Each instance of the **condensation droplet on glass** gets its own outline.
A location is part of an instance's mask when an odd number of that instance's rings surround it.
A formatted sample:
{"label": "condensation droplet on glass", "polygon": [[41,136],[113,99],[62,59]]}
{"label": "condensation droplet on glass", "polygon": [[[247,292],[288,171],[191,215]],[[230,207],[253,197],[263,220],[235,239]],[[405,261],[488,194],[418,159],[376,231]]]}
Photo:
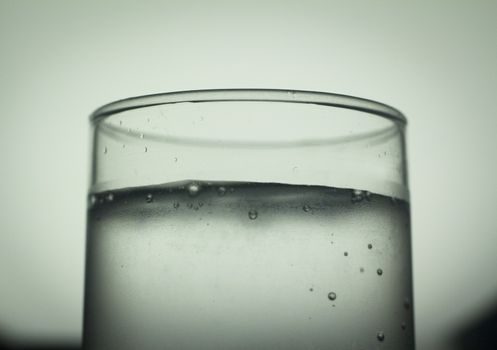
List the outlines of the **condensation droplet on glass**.
{"label": "condensation droplet on glass", "polygon": [[304,205],[302,208],[304,212],[309,212],[311,209],[311,207],[307,205]]}
{"label": "condensation droplet on glass", "polygon": [[383,273],[383,270],[380,268],[377,269],[377,273],[380,277]]}
{"label": "condensation droplet on glass", "polygon": [[384,341],[385,337],[384,333],[380,331],[380,332],[377,333],[377,339],[380,341]]}
{"label": "condensation droplet on glass", "polygon": [[187,190],[190,196],[196,196],[200,190],[200,185],[197,183],[194,182],[187,185]]}
{"label": "condensation droplet on glass", "polygon": [[251,220],[255,220],[258,216],[258,212],[255,210],[250,210],[248,214],[248,215]]}
{"label": "condensation droplet on glass", "polygon": [[176,209],[178,209],[180,207],[180,203],[176,201],[173,203],[173,207]]}
{"label": "condensation droplet on glass", "polygon": [[330,292],[328,295],[328,299],[333,301],[336,300],[337,296],[335,292]]}
{"label": "condensation droplet on glass", "polygon": [[372,249],[372,245],[370,242],[368,245],[368,249]]}
{"label": "condensation droplet on glass", "polygon": [[224,186],[220,186],[217,191],[218,195],[220,196],[224,196],[226,193],[226,188]]}
{"label": "condensation droplet on glass", "polygon": [[113,193],[108,193],[106,197],[106,199],[108,202],[112,202],[114,198],[114,197]]}
{"label": "condensation droplet on glass", "polygon": [[150,194],[147,194],[146,198],[146,202],[149,203],[151,203],[153,200],[153,195],[149,193]]}

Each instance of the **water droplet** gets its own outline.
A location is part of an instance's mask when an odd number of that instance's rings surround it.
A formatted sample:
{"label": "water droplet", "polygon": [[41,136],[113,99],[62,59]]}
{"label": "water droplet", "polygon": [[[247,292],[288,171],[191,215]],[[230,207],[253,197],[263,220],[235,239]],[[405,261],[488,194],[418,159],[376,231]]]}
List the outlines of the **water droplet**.
{"label": "water droplet", "polygon": [[311,210],[311,207],[307,205],[305,205],[302,207],[303,211],[308,212]]}
{"label": "water droplet", "polygon": [[410,304],[409,299],[406,298],[404,301],[404,308],[407,310],[411,309],[410,308]]}
{"label": "water droplet", "polygon": [[312,292],[315,290],[311,287],[310,289],[309,287],[309,291]]}
{"label": "water droplet", "polygon": [[112,202],[114,198],[114,195],[112,193],[108,193],[110,194],[107,194],[106,199],[108,202]]}
{"label": "water droplet", "polygon": [[226,188],[224,186],[220,186],[217,191],[218,195],[220,196],[224,196],[226,193]]}
{"label": "water droplet", "polygon": [[383,273],[383,270],[380,268],[377,269],[377,273],[380,277]]}
{"label": "water droplet", "polygon": [[348,252],[344,252],[344,256],[348,256]]}
{"label": "water droplet", "polygon": [[328,299],[333,301],[336,300],[337,296],[335,292],[330,292],[328,295]]}
{"label": "water droplet", "polygon": [[362,266],[360,269],[361,274],[362,273],[364,273],[364,269]]}
{"label": "water droplet", "polygon": [[194,183],[194,182],[187,185],[187,190],[190,196],[194,196],[197,195],[200,190],[200,185],[198,183]]}
{"label": "water droplet", "polygon": [[372,249],[372,245],[370,242],[368,245],[368,249]]}
{"label": "water droplet", "polygon": [[144,150],[145,153],[148,152],[148,149],[145,145]]}
{"label": "water droplet", "polygon": [[142,133],[140,133],[140,139],[143,139],[144,138],[144,134]]}
{"label": "water droplet", "polygon": [[380,332],[377,333],[377,339],[380,341],[384,341],[385,337],[384,333],[380,331]]}
{"label": "water droplet", "polygon": [[146,198],[146,202],[149,203],[153,202],[153,195],[149,193],[150,194],[147,194]]}
{"label": "water droplet", "polygon": [[352,190],[352,194],[351,199],[352,203],[357,203],[362,201],[364,197],[363,191],[359,190]]}
{"label": "water droplet", "polygon": [[248,215],[251,220],[255,220],[258,216],[258,212],[255,210],[250,210],[248,214]]}
{"label": "water droplet", "polygon": [[178,209],[180,207],[180,203],[176,201],[173,203],[173,207],[176,209]]}
{"label": "water droplet", "polygon": [[401,324],[401,329],[404,330],[406,329],[406,324],[407,323],[403,322]]}
{"label": "water droplet", "polygon": [[103,149],[103,153],[106,154],[107,154],[108,150],[107,147],[104,147]]}

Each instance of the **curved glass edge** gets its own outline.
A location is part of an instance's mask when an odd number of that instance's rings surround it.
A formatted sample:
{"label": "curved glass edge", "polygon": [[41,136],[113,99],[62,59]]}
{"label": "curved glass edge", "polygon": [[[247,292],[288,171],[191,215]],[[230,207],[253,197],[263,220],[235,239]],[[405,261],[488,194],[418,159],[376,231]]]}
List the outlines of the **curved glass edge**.
{"label": "curved glass edge", "polygon": [[192,103],[203,102],[246,101],[257,101],[299,103],[305,103],[350,109],[373,114],[386,118],[402,126],[407,125],[407,120],[403,114],[398,110],[388,105],[376,101],[352,96],[332,93],[300,90],[268,89],[211,89],[207,90],[197,90],[181,91],[146,95],[119,100],[105,105],[99,108],[91,114],[90,119],[92,123],[96,123],[107,116],[117,113],[129,110],[165,104],[188,102]]}

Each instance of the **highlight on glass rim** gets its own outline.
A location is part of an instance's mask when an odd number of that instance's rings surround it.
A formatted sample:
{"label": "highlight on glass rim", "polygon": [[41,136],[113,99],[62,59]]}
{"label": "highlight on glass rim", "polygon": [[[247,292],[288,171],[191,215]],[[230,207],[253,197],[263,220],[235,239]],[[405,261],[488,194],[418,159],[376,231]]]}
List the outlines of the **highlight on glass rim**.
{"label": "highlight on glass rim", "polygon": [[92,157],[91,182],[88,198],[88,221],[83,346],[88,349],[414,349],[414,338],[409,201],[405,151],[406,120],[401,112],[387,105],[366,99],[324,92],[266,89],[226,89],[172,92],[125,99],[105,105],[91,115]]}

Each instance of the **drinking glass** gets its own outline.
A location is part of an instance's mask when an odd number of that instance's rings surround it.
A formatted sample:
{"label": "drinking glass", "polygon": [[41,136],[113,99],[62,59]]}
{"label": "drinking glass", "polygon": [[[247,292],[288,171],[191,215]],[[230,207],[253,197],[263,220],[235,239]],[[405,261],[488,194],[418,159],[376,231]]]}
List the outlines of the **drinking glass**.
{"label": "drinking glass", "polygon": [[92,167],[88,211],[84,322],[84,348],[93,349],[414,349],[409,201],[407,182],[405,139],[406,118],[397,110],[379,102],[337,94],[306,91],[259,89],[230,89],[173,92],[125,99],[105,105],[92,114]]}

